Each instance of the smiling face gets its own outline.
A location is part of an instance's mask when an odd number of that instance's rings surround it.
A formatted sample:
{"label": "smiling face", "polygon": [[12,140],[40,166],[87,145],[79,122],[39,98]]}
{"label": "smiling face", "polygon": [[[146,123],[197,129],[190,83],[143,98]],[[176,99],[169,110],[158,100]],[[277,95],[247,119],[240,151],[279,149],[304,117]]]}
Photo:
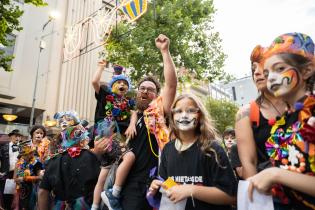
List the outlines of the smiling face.
{"label": "smiling face", "polygon": [[282,97],[286,96],[290,93],[295,90],[298,85],[300,80],[300,76],[298,70],[297,72],[296,68],[286,63],[280,56],[276,55],[274,55],[267,59],[264,66],[265,67],[265,71],[268,71],[268,77],[267,86],[268,90],[272,93],[277,97]]}
{"label": "smiling face", "polygon": [[150,81],[144,81],[139,85],[137,94],[136,99],[137,108],[142,111],[143,111],[148,108],[148,107],[152,100],[156,98],[157,96],[157,91],[156,87],[154,83]]}
{"label": "smiling face", "polygon": [[194,101],[189,98],[183,98],[176,103],[176,105],[172,111],[173,115],[173,120],[176,128],[180,131],[190,131],[195,130],[198,124],[199,120],[199,109],[195,103],[194,102]]}
{"label": "smiling face", "polygon": [[124,80],[117,80],[117,81],[113,83],[112,88],[112,92],[118,95],[124,96],[122,95],[125,95],[128,91],[129,87],[128,86],[128,82]]}

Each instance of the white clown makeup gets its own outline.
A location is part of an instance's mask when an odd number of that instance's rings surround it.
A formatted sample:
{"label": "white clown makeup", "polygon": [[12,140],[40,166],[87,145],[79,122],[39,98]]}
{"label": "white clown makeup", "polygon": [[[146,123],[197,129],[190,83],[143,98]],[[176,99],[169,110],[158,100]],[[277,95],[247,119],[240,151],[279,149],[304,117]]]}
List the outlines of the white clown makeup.
{"label": "white clown makeup", "polygon": [[173,114],[174,122],[176,126],[179,130],[184,131],[192,130],[196,128],[198,124],[198,117],[199,109],[194,107],[189,107],[185,109],[180,108],[176,108],[172,110]]}
{"label": "white clown makeup", "polygon": [[59,125],[62,130],[64,130],[69,127],[74,125],[75,124],[74,120],[71,116],[67,115],[62,116],[59,120]]}
{"label": "white clown makeup", "polygon": [[[267,89],[277,97],[282,96],[284,96],[291,92],[299,83],[299,74],[295,68],[285,63],[280,61],[281,62],[275,62],[271,67],[268,72]],[[270,60],[270,65],[275,59],[277,60],[279,59],[275,58]]]}
{"label": "white clown makeup", "polygon": [[38,129],[34,131],[33,136],[32,134],[33,143],[37,144],[41,142],[44,136],[45,135],[43,130],[40,128],[38,128]]}

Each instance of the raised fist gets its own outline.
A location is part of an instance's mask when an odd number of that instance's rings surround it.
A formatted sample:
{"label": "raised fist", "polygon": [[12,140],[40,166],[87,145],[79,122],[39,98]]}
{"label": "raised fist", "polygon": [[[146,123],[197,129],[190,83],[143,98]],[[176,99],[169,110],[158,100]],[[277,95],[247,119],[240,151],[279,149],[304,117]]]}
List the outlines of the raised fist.
{"label": "raised fist", "polygon": [[155,40],[156,47],[162,51],[168,50],[169,48],[170,41],[168,37],[162,34],[160,34]]}

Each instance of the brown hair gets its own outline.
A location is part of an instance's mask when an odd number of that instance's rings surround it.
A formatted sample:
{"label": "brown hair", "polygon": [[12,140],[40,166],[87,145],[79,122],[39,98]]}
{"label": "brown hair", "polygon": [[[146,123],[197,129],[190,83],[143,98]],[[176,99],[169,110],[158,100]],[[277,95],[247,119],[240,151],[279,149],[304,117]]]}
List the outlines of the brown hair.
{"label": "brown hair", "polygon": [[143,79],[142,78],[138,84],[138,88],[143,82],[148,81],[149,81],[155,84],[157,92],[158,95],[160,92],[161,86],[159,82],[156,77],[152,76],[145,76]]}
{"label": "brown hair", "polygon": [[[214,154],[216,154],[214,150],[211,147],[211,143],[216,140],[218,136],[217,132],[209,115],[206,109],[202,103],[198,98],[191,94],[182,94],[176,98],[172,106],[172,111],[176,106],[177,102],[183,99],[187,98],[193,101],[199,109],[200,111],[200,118],[196,130],[197,128],[197,135],[199,135],[199,141],[201,148],[201,150],[207,154],[210,152],[214,152]],[[178,138],[178,132],[176,129],[173,119],[173,114],[171,111],[169,119],[170,125],[170,136],[173,137]]]}
{"label": "brown hair", "polygon": [[[284,62],[294,67],[299,71],[302,72],[308,65],[312,63],[312,62],[313,61],[308,58],[297,54],[287,53],[282,53],[278,55],[280,56],[279,57],[284,60]],[[310,91],[312,93],[314,88],[315,78],[315,74],[314,74],[306,80],[306,91]]]}

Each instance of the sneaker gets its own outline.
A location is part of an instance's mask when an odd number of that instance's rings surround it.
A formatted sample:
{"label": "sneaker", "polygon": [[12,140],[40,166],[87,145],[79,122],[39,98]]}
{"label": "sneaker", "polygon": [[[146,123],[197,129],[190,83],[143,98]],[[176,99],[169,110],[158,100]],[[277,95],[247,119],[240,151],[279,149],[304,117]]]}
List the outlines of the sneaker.
{"label": "sneaker", "polygon": [[101,193],[101,197],[103,201],[107,206],[109,209],[110,210],[122,210],[122,208],[119,201],[119,198],[113,196],[112,193],[112,189],[107,189],[109,190],[104,191]]}
{"label": "sneaker", "polygon": [[105,193],[105,192],[104,190],[101,194],[101,198],[103,202],[104,202],[108,209],[109,210],[113,210],[110,206],[109,200],[108,199]]}

